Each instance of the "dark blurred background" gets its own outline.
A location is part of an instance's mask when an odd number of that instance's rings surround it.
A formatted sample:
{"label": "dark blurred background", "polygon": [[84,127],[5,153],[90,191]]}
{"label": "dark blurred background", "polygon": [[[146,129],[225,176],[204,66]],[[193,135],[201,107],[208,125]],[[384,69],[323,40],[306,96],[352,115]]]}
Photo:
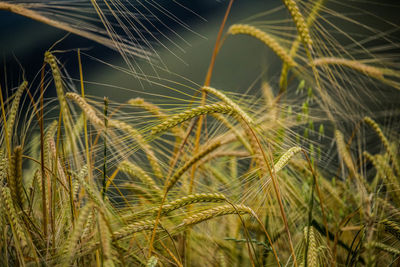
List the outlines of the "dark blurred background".
{"label": "dark blurred background", "polygon": [[[170,51],[166,51],[162,46],[158,46],[160,55],[170,70],[190,79],[195,82],[202,83],[207,69],[218,29],[228,1],[208,0],[174,1],[170,0],[157,1],[188,25],[191,31],[173,24],[167,26],[173,27],[187,42],[175,38],[180,48],[172,46]],[[21,82],[23,69],[27,81],[33,81],[42,66],[44,52],[55,42],[64,36],[65,32],[27,18],[4,11],[0,11],[0,53],[1,57],[0,80],[5,95]],[[227,66],[218,65],[216,71],[220,74],[213,77],[213,81],[216,86],[220,85],[233,91],[245,91],[260,74],[260,68],[274,69],[280,62],[274,58],[265,60],[267,53],[258,42],[246,38],[242,40],[237,40],[232,44],[227,44],[221,52],[220,61],[227,62]],[[384,17],[390,24],[381,22],[377,20],[374,26],[385,31],[389,24],[400,26],[399,1],[376,1],[375,5],[365,1],[339,0],[337,7],[346,12],[345,4],[359,7],[371,13],[356,18],[362,24],[362,19],[369,23],[377,17]],[[146,90],[148,86],[137,82],[134,78],[112,70],[86,56],[83,56],[84,79],[100,83],[117,84],[122,87]],[[123,65],[115,52],[94,42],[75,35],[70,35],[57,46],[57,50],[68,50],[82,48],[85,53],[119,65]],[[236,0],[228,23],[239,22],[255,14],[268,10],[281,4],[280,0]],[[64,53],[56,54],[72,78],[79,78],[75,51]],[[91,94],[102,95],[108,95],[110,89],[106,86],[94,86],[87,86]],[[112,96],[117,100],[126,99],[113,91]],[[239,81],[226,78],[233,75],[242,77]],[[190,11],[177,5],[176,2],[184,4]],[[47,96],[53,96],[53,92],[47,92]],[[166,26],[159,24],[155,26],[162,28]],[[161,40],[168,45],[168,40]],[[150,67],[143,66],[144,71]],[[398,32],[393,34],[399,36]]]}

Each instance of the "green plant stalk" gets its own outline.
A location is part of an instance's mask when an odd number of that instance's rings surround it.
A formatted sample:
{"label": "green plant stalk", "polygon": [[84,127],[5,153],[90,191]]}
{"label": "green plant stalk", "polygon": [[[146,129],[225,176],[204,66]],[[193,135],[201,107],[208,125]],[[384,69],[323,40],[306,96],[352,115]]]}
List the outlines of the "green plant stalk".
{"label": "green plant stalk", "polygon": [[107,137],[108,117],[108,103],[109,101],[107,97],[104,97],[104,124],[105,128],[104,132],[104,136],[103,143],[104,141],[103,150],[103,160],[104,158],[103,165],[103,176],[102,195],[103,199],[105,198],[106,190],[107,190],[106,186],[107,182]]}

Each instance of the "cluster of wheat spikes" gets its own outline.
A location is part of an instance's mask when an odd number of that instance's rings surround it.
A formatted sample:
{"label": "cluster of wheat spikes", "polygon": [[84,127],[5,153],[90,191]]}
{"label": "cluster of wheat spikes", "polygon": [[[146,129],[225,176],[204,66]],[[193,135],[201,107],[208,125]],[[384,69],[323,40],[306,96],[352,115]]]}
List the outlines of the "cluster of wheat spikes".
{"label": "cluster of wheat spikes", "polygon": [[[229,5],[220,29],[206,80],[182,108],[168,108],[141,98],[133,98],[122,105],[107,100],[95,101],[84,94],[83,70],[78,49],[81,94],[69,88],[55,56],[50,50],[45,55],[39,97],[35,97],[28,82],[22,82],[13,95],[5,100],[1,93],[0,207],[0,266],[315,266],[396,266],[400,264],[400,166],[398,125],[384,127],[371,118],[373,113],[351,95],[361,90],[373,98],[372,92],[382,88],[399,99],[398,69],[390,62],[396,55],[379,58],[357,41],[354,45],[340,46],[334,33],[327,32],[326,24],[336,12],[327,8],[328,0],[305,1],[283,0],[286,13],[292,20],[232,24],[227,31],[223,30],[233,1]],[[229,35],[245,35],[259,40],[282,60],[283,65],[281,74],[259,84],[263,97],[247,96],[239,98],[232,94],[212,87],[213,67],[223,43],[239,37]],[[59,102],[57,120],[46,118],[43,90],[51,85],[45,77],[45,68],[52,75]],[[0,7],[18,13],[35,6],[0,2]],[[154,82],[187,94],[178,82],[172,85],[158,77]],[[76,27],[46,21],[51,25],[75,32]],[[115,42],[108,45],[118,45],[125,51],[130,42]],[[30,103],[25,120],[20,109]],[[395,121],[399,114],[393,113],[384,115]]]}

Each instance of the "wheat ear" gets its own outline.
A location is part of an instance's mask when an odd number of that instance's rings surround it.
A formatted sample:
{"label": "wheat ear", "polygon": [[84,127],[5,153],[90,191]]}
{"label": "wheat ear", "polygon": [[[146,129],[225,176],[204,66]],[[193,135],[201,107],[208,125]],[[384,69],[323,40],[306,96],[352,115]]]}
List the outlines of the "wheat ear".
{"label": "wheat ear", "polygon": [[108,223],[104,213],[99,210],[98,215],[99,234],[100,238],[100,242],[102,250],[103,260],[103,266],[106,267],[114,267],[115,265],[112,258],[112,234],[111,230],[108,226]]}
{"label": "wheat ear", "polygon": [[0,184],[3,184],[3,181],[7,176],[8,161],[7,157],[4,157],[4,155],[3,151],[0,151]]}
{"label": "wheat ear", "polygon": [[293,59],[287,52],[273,37],[261,30],[253,26],[245,24],[235,24],[230,27],[227,34],[235,35],[239,34],[243,34],[251,36],[261,41],[267,46],[276,54],[280,57],[282,61],[292,67],[297,66],[297,63]]}
{"label": "wheat ear", "polygon": [[[321,8],[323,3],[326,0],[317,0],[314,5],[310,13],[307,18],[306,24],[308,29],[312,26],[317,17],[317,15]],[[287,77],[289,70],[290,66],[288,64],[284,64],[282,68],[279,85],[280,85],[281,91],[282,91],[286,90],[287,84]],[[301,43],[302,39],[302,38],[299,34],[292,44],[289,54],[292,58],[295,58],[299,47]]]}
{"label": "wheat ear", "polygon": [[72,151],[74,149],[75,144],[72,139],[73,137],[73,131],[71,128],[72,123],[70,122],[72,121],[65,95],[64,90],[61,73],[57,63],[56,59],[52,53],[46,50],[45,55],[45,62],[49,64],[51,68],[58,98],[60,106],[60,109],[62,113],[63,122],[70,139]]}
{"label": "wheat ear", "polygon": [[293,157],[302,150],[301,147],[292,147],[281,156],[278,161],[274,166],[274,170],[276,174],[278,172],[286,166],[291,159]]}
{"label": "wheat ear", "polygon": [[156,267],[156,266],[158,262],[158,258],[155,256],[151,256],[148,260],[146,264],[146,267]]}
{"label": "wheat ear", "polygon": [[166,118],[166,114],[162,112],[158,106],[152,103],[146,101],[142,98],[138,97],[133,99],[128,100],[128,103],[133,106],[136,107],[140,107],[146,110],[152,114],[156,116],[161,119],[165,119]]}
{"label": "wheat ear", "polygon": [[345,144],[343,133],[338,130],[335,130],[335,137],[337,145],[337,147],[339,155],[350,171],[353,176],[357,178],[358,176],[354,165],[353,160],[346,146],[346,142]]}
{"label": "wheat ear", "polygon": [[173,211],[185,206],[195,203],[206,203],[208,202],[217,203],[221,202],[226,201],[226,197],[222,194],[218,193],[202,193],[198,194],[195,194],[186,196],[176,200],[167,204],[163,205],[162,210],[162,214],[166,214]]}
{"label": "wheat ear", "polygon": [[317,249],[317,245],[315,235],[313,228],[314,227],[305,227],[304,230],[305,239],[308,240],[307,260],[307,266],[312,267],[316,267],[318,266],[317,257],[318,256]]}
{"label": "wheat ear", "polygon": [[89,214],[93,209],[93,204],[90,203],[80,209],[79,215],[77,220],[74,225],[74,228],[68,239],[66,243],[65,252],[66,258],[67,264],[66,262],[65,266],[69,266],[69,264],[73,261],[78,241],[80,238],[89,215]]}
{"label": "wheat ear", "polygon": [[153,220],[145,220],[147,221],[142,221],[131,224],[124,227],[123,227],[117,231],[114,232],[114,239],[117,240],[133,235],[135,233],[148,230],[152,230],[155,224],[155,221]]}
{"label": "wheat ear", "polygon": [[363,156],[367,159],[371,161],[377,172],[377,177],[381,178],[385,183],[388,188],[391,188],[388,191],[389,194],[398,201],[400,201],[400,187],[396,177],[393,171],[393,170],[388,162],[387,157],[383,157],[382,155],[377,155],[373,156],[368,153],[369,152],[364,151]]}
{"label": "wheat ear", "polygon": [[13,133],[13,129],[15,121],[16,115],[17,114],[20,101],[23,92],[27,87],[28,84],[25,80],[19,87],[16,92],[15,92],[13,101],[10,109],[9,114],[7,118],[7,133],[10,140],[9,140],[11,143],[11,138]]}
{"label": "wheat ear", "polygon": [[12,229],[14,233],[14,237],[22,250],[23,250],[27,247],[28,243],[27,242],[26,235],[23,230],[23,228],[20,223],[17,212],[16,212],[11,193],[9,188],[7,187],[2,187],[1,190],[1,194],[3,201],[2,201],[5,205],[4,209],[8,217]]}
{"label": "wheat ear", "polygon": [[364,74],[371,77],[378,79],[384,79],[382,70],[378,68],[364,64],[359,61],[355,60],[351,60],[342,58],[330,57],[326,57],[322,58],[318,58],[313,60],[313,64],[317,66],[326,65],[338,65],[347,67]]}
{"label": "wheat ear", "polygon": [[220,216],[231,214],[254,214],[253,210],[247,206],[243,205],[235,205],[235,208],[231,205],[227,204],[228,205],[225,205],[210,209],[203,211],[184,219],[183,222],[178,226],[186,226],[195,224]]}
{"label": "wheat ear", "polygon": [[9,184],[13,201],[15,201],[18,207],[22,208],[24,203],[24,193],[22,177],[22,146],[18,146],[14,149],[14,153],[11,159],[10,170]]}
{"label": "wheat ear", "polygon": [[379,126],[374,120],[367,116],[365,117],[364,118],[364,122],[371,126],[376,133],[380,139],[386,150],[390,158],[393,163],[393,165],[398,176],[399,174],[400,176],[400,168],[398,164],[391,148],[388,140]]}
{"label": "wheat ear", "polygon": [[122,171],[129,174],[132,177],[137,177],[148,187],[160,193],[160,189],[156,184],[155,182],[143,169],[136,165],[128,161],[124,161],[120,163],[119,168]]}
{"label": "wheat ear", "polygon": [[197,107],[183,112],[175,115],[171,117],[165,121],[151,129],[151,135],[155,135],[176,126],[181,123],[188,120],[201,115],[217,113],[226,114],[232,114],[236,112],[229,106],[225,104],[217,103],[218,104],[206,105]]}
{"label": "wheat ear", "polygon": [[385,219],[381,221],[380,220],[380,224],[382,224],[387,232],[391,234],[400,241],[400,225],[397,223],[396,222]]}
{"label": "wheat ear", "polygon": [[381,250],[392,254],[396,256],[399,255],[400,255],[400,250],[382,243],[378,242],[371,242],[370,245],[375,248],[377,248]]}
{"label": "wheat ear", "polygon": [[59,67],[58,67],[56,59],[52,53],[46,50],[45,55],[45,62],[49,64],[51,68],[56,89],[58,98],[61,108],[61,110],[65,113],[68,108],[67,103],[65,99],[63,86],[61,74]]}
{"label": "wheat ear", "polygon": [[167,187],[167,192],[173,187],[181,176],[192,166],[204,157],[216,149],[221,145],[221,144],[222,143],[217,141],[206,147],[197,154],[195,155],[180,168],[174,174],[170,179],[168,182]]}
{"label": "wheat ear", "polygon": [[50,150],[50,141],[53,140],[55,134],[57,130],[58,122],[59,121],[55,120],[48,126],[44,139],[44,164],[49,166],[50,162],[51,155]]}
{"label": "wheat ear", "polygon": [[303,16],[300,11],[298,6],[295,0],[283,0],[284,3],[289,11],[296,26],[298,33],[300,36],[302,41],[305,45],[306,46],[310,47],[312,45],[312,41],[308,27],[308,26],[305,21]]}
{"label": "wheat ear", "polygon": [[68,92],[67,94],[66,92],[66,97],[74,101],[81,109],[85,114],[87,118],[91,121],[91,123],[95,125],[103,128],[104,126],[104,121],[97,116],[96,112],[92,107],[92,106],[87,103],[86,100],[76,93]]}
{"label": "wheat ear", "polygon": [[223,101],[223,102],[231,107],[232,107],[232,109],[250,125],[254,124],[253,120],[250,118],[248,114],[241,109],[239,105],[238,105],[232,100],[223,93],[216,89],[208,86],[206,86],[201,89],[209,93],[213,94]]}

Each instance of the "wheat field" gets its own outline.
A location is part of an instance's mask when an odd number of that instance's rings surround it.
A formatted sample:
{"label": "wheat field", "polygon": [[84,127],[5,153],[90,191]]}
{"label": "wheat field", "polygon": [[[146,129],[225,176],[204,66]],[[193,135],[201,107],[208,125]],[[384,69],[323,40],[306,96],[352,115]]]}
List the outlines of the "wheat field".
{"label": "wheat field", "polygon": [[[374,16],[368,23],[356,19],[372,14],[356,6],[357,1],[315,0],[283,0],[274,8],[261,11],[244,20],[232,22],[230,13],[237,3],[232,0],[223,3],[226,10],[212,38],[216,37],[212,52],[201,56],[210,59],[202,82],[198,83],[168,69],[153,43],[163,46],[163,40],[157,38],[149,16],[153,7],[184,29],[187,25],[156,1],[0,1],[0,9],[25,17],[91,40],[116,51],[123,65],[96,59],[97,63],[134,79],[142,88],[126,88],[119,84],[109,85],[85,81],[85,59],[92,59],[89,52],[76,48],[69,51],[58,50],[59,40],[43,54],[43,67],[39,70],[23,69],[38,74],[33,82],[24,78],[10,95],[1,90],[0,176],[0,266],[9,266],[387,266],[400,266],[400,71],[399,26],[383,17]],[[238,91],[223,85],[218,76],[223,65],[231,75],[226,78],[240,85],[241,73],[234,70],[240,66],[219,60],[255,53],[238,45],[236,53],[228,54],[224,48],[236,42],[254,42],[264,52],[259,55],[264,63],[258,67],[255,81]],[[110,96],[84,94],[86,87],[94,85],[109,87]],[[77,77],[71,77],[60,58],[77,58]],[[114,101],[113,90],[122,90],[123,101]],[[367,4],[380,6],[379,1],[358,1]],[[52,91],[57,97],[45,98],[45,91]],[[389,28],[383,30],[373,27],[379,22]],[[400,4],[384,7],[400,10]],[[165,38],[173,43],[173,38],[159,31]]]}

